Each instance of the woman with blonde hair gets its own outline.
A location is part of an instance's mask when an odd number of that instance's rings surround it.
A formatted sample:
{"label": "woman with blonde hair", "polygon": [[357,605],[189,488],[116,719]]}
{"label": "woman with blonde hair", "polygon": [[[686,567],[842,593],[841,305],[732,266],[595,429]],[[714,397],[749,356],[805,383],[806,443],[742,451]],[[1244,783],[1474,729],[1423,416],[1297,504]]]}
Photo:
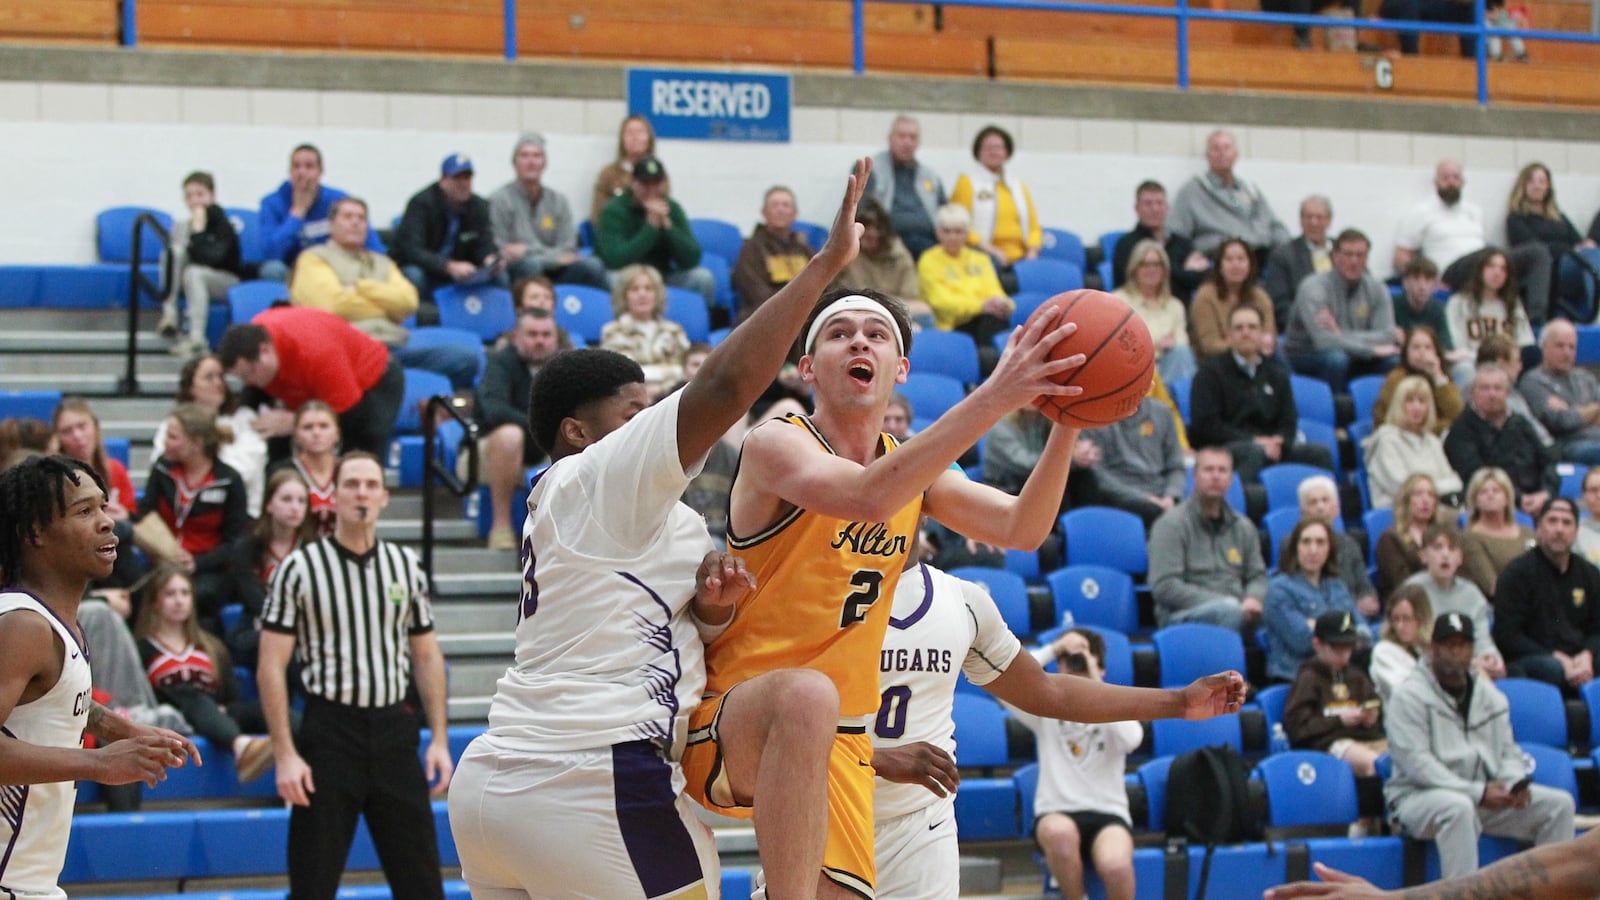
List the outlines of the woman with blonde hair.
{"label": "woman with blonde hair", "polygon": [[1442,437],[1464,408],[1463,398],[1450,373],[1452,355],[1465,359],[1465,355],[1445,350],[1440,336],[1431,326],[1418,324],[1406,330],[1399,364],[1385,376],[1373,408],[1373,427],[1384,425],[1399,382],[1407,377],[1420,376],[1432,386],[1434,406],[1437,414],[1433,431]]}
{"label": "woman with blonde hair", "polygon": [[[623,120],[619,129],[617,154],[615,160],[602,169],[597,176],[593,192],[590,221],[594,227],[598,227],[601,212],[611,199],[629,190],[634,164],[647,157],[654,155],[656,136],[647,117],[640,115],[630,115]],[[670,195],[670,179],[663,179],[663,187]]]}
{"label": "woman with blonde hair", "polygon": [[681,378],[683,362],[691,344],[682,326],[664,317],[666,305],[666,287],[661,275],[653,266],[633,263],[618,273],[612,292],[612,307],[615,319],[603,327],[600,344],[603,349],[615,351],[636,361],[644,370],[647,388],[653,398]]}
{"label": "woman with blonde hair", "polygon": [[1426,530],[1434,521],[1439,512],[1438,493],[1433,479],[1426,474],[1413,474],[1405,479],[1396,493],[1393,504],[1394,524],[1380,535],[1376,548],[1376,561],[1378,572],[1378,589],[1382,595],[1392,591],[1413,574],[1426,568],[1419,555]]}
{"label": "woman with blonde hair", "polygon": [[1516,521],[1513,503],[1516,495],[1509,475],[1503,468],[1485,466],[1474,473],[1466,488],[1467,528],[1462,534],[1463,574],[1481,590],[1486,598],[1494,598],[1498,576],[1510,562],[1534,545],[1534,531]]}
{"label": "woman with blonde hair", "polygon": [[1392,690],[1406,678],[1427,653],[1430,642],[1433,615],[1426,590],[1421,585],[1402,585],[1390,596],[1386,613],[1380,632],[1380,640],[1374,648],[1370,663],[1370,675],[1381,697],[1387,700]]}
{"label": "woman with blonde hair", "polygon": [[1124,284],[1114,292],[1139,314],[1149,328],[1157,352],[1157,370],[1164,381],[1170,382],[1191,379],[1196,371],[1195,357],[1189,342],[1187,316],[1184,305],[1170,292],[1170,260],[1161,243],[1153,240],[1144,240],[1137,243],[1129,255]]}
{"label": "woman with blonde hair", "polygon": [[1385,422],[1363,444],[1373,509],[1393,506],[1395,493],[1408,476],[1420,473],[1431,478],[1443,504],[1449,506],[1459,506],[1463,483],[1446,456],[1443,443],[1435,428],[1437,417],[1433,387],[1422,376],[1407,376],[1399,382],[1387,411]]}

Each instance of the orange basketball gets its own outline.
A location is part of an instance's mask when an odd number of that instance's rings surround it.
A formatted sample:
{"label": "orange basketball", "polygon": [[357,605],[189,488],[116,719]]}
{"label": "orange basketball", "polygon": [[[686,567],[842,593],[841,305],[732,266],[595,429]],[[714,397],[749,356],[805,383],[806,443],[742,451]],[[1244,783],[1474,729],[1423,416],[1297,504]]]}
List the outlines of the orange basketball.
{"label": "orange basketball", "polygon": [[1076,322],[1078,329],[1053,347],[1052,358],[1062,358],[1082,352],[1087,358],[1084,365],[1065,372],[1059,383],[1082,387],[1083,393],[1071,397],[1041,396],[1034,403],[1043,414],[1068,427],[1093,428],[1112,424],[1134,413],[1148,392],[1154,376],[1154,346],[1146,323],[1123,299],[1103,291],[1083,289],[1057,295],[1038,308],[1029,321],[1042,315],[1052,306],[1057,308],[1063,321]]}

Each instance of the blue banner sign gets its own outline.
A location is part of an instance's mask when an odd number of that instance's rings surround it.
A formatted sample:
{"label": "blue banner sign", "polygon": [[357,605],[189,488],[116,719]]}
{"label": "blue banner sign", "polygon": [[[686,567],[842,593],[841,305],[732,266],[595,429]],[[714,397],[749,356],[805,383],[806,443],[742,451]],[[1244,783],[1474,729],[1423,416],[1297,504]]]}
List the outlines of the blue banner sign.
{"label": "blue banner sign", "polygon": [[627,76],[628,113],[648,118],[659,138],[787,143],[790,139],[791,78],[787,75],[660,69],[629,69]]}

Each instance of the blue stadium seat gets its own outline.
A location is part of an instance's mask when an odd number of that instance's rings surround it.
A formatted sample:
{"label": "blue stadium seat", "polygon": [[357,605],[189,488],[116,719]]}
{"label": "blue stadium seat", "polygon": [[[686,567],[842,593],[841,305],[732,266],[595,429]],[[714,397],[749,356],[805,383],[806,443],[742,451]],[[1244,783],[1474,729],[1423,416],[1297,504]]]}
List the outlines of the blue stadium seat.
{"label": "blue stadium seat", "polygon": [[[1041,291],[1020,291],[1011,298],[1015,306],[1011,316],[1011,325],[1021,325],[1042,305],[1051,298],[1053,294]],[[1010,331],[1003,331],[996,334],[994,338],[994,344],[997,349],[1003,350],[1009,337]]]}
{"label": "blue stadium seat", "polygon": [[668,286],[665,313],[665,317],[679,324],[684,330],[690,342],[705,342],[710,336],[710,316],[703,296],[697,292]]}
{"label": "blue stadium seat", "polygon": [[[1116,243],[1128,232],[1124,230],[1112,230],[1101,233],[1097,240],[1104,259],[1108,262],[1112,260],[1115,254]],[[1104,289],[1111,290],[1109,281]]]}
{"label": "blue stadium seat", "polygon": [[1580,687],[1580,694],[1584,701],[1589,714],[1590,724],[1589,745],[1600,749],[1600,681],[1592,681]]}
{"label": "blue stadium seat", "polygon": [[1281,723],[1291,685],[1284,684],[1274,684],[1262,689],[1256,694],[1255,702],[1263,712],[1269,735],[1273,725]]}
{"label": "blue stadium seat", "polygon": [[925,329],[915,335],[908,358],[911,372],[942,374],[955,379],[965,385],[974,385],[980,380],[978,351],[976,344],[971,336],[963,332]]}
{"label": "blue stadium seat", "polygon": [[1309,419],[1322,422],[1331,426],[1337,426],[1333,396],[1331,389],[1327,383],[1311,377],[1296,374],[1291,376],[1291,388],[1295,401],[1298,414],[1301,420]]}
{"label": "blue stadium seat", "polygon": [[[1238,845],[1216,846],[1209,875],[1207,897],[1222,897],[1253,898],[1262,896],[1266,890],[1284,884],[1286,871],[1286,855],[1264,843],[1250,843]],[[1196,847],[1188,855],[1189,869],[1188,896],[1194,896],[1198,890],[1199,878],[1205,855],[1204,848]]]}
{"label": "blue stadium seat", "polygon": [[1064,567],[1048,574],[1046,578],[1054,600],[1056,622],[1063,622],[1065,613],[1071,612],[1074,623],[1101,626],[1125,634],[1138,632],[1138,607],[1132,578],[1122,571],[1098,565],[1081,564]]}
{"label": "blue stadium seat", "polygon": [[[96,217],[97,247],[99,261],[103,263],[127,263],[132,261],[133,245],[132,238],[134,221],[142,214],[150,214],[170,233],[172,226],[172,217],[163,211],[151,208],[130,206],[109,208],[100,212]],[[164,243],[156,232],[147,225],[142,228],[141,262],[158,262],[165,247]]]}
{"label": "blue stadium seat", "polygon": [[1557,464],[1556,468],[1560,481],[1559,495],[1581,501],[1582,485],[1587,468],[1577,464],[1564,462]]}
{"label": "blue stadium seat", "polygon": [[1600,325],[1577,325],[1577,345],[1576,364],[1588,366],[1600,365]]}
{"label": "blue stadium seat", "polygon": [[1315,476],[1329,476],[1329,471],[1318,467],[1296,463],[1281,463],[1264,468],[1260,473],[1260,480],[1266,492],[1269,510],[1292,508],[1298,509],[1298,497],[1297,493],[1300,483],[1307,478]]}
{"label": "blue stadium seat", "polygon": [[1534,783],[1565,792],[1572,796],[1575,804],[1581,803],[1573,759],[1565,749],[1528,741],[1519,741],[1527,771],[1533,777]]}
{"label": "blue stadium seat", "polygon": [[1509,703],[1511,724],[1515,739],[1520,743],[1539,743],[1565,750],[1569,743],[1564,701],[1560,689],[1547,683],[1525,678],[1506,678],[1495,681],[1495,686],[1505,695]]}
{"label": "blue stadium seat", "polygon": [[490,285],[463,286],[459,285],[448,285],[434,290],[433,298],[438,308],[440,325],[447,328],[461,329],[477,334],[482,342],[491,342],[514,327],[516,316],[513,300],[508,290]]}
{"label": "blue stadium seat", "polygon": [[1268,553],[1265,561],[1270,572],[1278,568],[1279,562],[1276,558],[1280,548],[1300,520],[1299,507],[1287,508],[1270,509],[1263,518],[1263,525],[1268,535]]}
{"label": "blue stadium seat", "polygon": [[[1073,627],[1097,633],[1105,644],[1105,682],[1129,686],[1134,685],[1134,675],[1132,646],[1128,636],[1121,632],[1099,626],[1076,622]],[[1042,647],[1057,639],[1066,630],[1059,626],[1039,633],[1034,640]],[[1058,671],[1055,661],[1043,665],[1047,672]]]}
{"label": "blue stadium seat", "polygon": [[1351,379],[1348,384],[1348,390],[1353,400],[1355,411],[1354,421],[1372,423],[1376,402],[1386,378],[1380,375],[1371,375]]}
{"label": "blue stadium seat", "polygon": [[1067,565],[1088,564],[1104,565],[1134,575],[1143,575],[1148,567],[1143,521],[1136,515],[1119,509],[1090,506],[1069,511],[1059,518],[1066,545],[1066,561]]}
{"label": "blue stadium seat", "polygon": [[1084,287],[1082,269],[1070,262],[1042,257],[1032,260],[1022,259],[1015,263],[1013,269],[1017,277],[1019,292],[1039,292],[1051,296]]}
{"label": "blue stadium seat", "polygon": [[193,811],[155,813],[109,813],[73,817],[69,847],[82,847],[81,854],[70,853],[60,880],[65,883],[187,878],[192,875],[191,857],[196,825]]}
{"label": "blue stadium seat", "polygon": [[1137,769],[1135,774],[1144,787],[1147,800],[1147,828],[1155,833],[1165,831],[1165,818],[1168,778],[1173,756],[1157,756],[1147,761]]}
{"label": "blue stadium seat", "polygon": [[1322,421],[1302,417],[1298,422],[1299,438],[1308,443],[1320,444],[1328,449],[1332,466],[1331,473],[1337,482],[1342,478],[1341,471],[1339,443],[1335,426]]}
{"label": "blue stadium seat", "polygon": [[1004,767],[1010,762],[1005,723],[1008,716],[998,702],[987,696],[962,692],[955,695],[952,713],[958,765],[963,768],[985,768]]}
{"label": "blue stadium seat", "polygon": [[419,404],[431,397],[439,394],[448,395],[452,393],[449,379],[436,373],[415,369],[404,369],[405,391],[395,425],[395,434],[421,434],[421,415]]}
{"label": "blue stadium seat", "polygon": [[50,425],[56,407],[61,403],[62,395],[60,391],[50,390],[24,390],[22,391],[0,391],[0,419],[11,418],[32,418]]}
{"label": "blue stadium seat", "polygon": [[[1008,777],[986,777],[982,778],[963,778],[954,800],[954,812],[958,833],[962,840],[1003,840],[1014,839],[1021,836],[1018,824],[1019,805],[1017,791],[1012,779]],[[970,695],[957,694],[957,700]]]}
{"label": "blue stadium seat", "polygon": [[[0,265],[0,308],[126,309],[131,274],[127,263],[115,264],[63,265]],[[140,269],[153,283],[160,278],[159,266],[145,263]],[[146,297],[141,300],[145,308],[159,308],[159,301]]]}
{"label": "blue stadium seat", "polygon": [[737,260],[744,239],[738,227],[725,221],[708,218],[689,218],[689,226],[703,252],[714,253],[731,262]]}
{"label": "blue stadium seat", "polygon": [[197,830],[195,852],[196,876],[213,877],[242,877],[286,871],[287,851],[288,809],[284,808],[208,810]]}
{"label": "blue stadium seat", "polygon": [[477,360],[477,375],[474,379],[474,385],[481,379],[485,371],[486,359],[485,341],[474,331],[452,327],[442,327],[426,326],[412,329],[406,347],[414,349],[422,349],[441,346],[452,346],[462,348],[473,353]]}
{"label": "blue stadium seat", "polygon": [[1359,817],[1356,783],[1351,767],[1343,760],[1325,753],[1312,751],[1286,751],[1267,757],[1256,766],[1254,773],[1265,784],[1268,803],[1267,825],[1277,828],[1320,826],[1347,826]]}
{"label": "blue stadium seat", "polygon": [[248,324],[257,315],[271,307],[276,302],[289,300],[288,286],[280,282],[267,280],[254,280],[240,283],[229,289],[227,294],[232,324]]}
{"label": "blue stadium seat", "polygon": [[828,234],[828,228],[822,225],[810,222],[797,220],[792,225],[793,230],[804,234],[813,253],[818,252],[826,242]]}
{"label": "blue stadium seat", "polygon": [[712,276],[715,286],[715,304],[731,313],[737,310],[737,299],[731,284],[731,263],[719,254],[703,251],[700,263]]}
{"label": "blue stadium seat", "polygon": [[1383,532],[1393,527],[1394,521],[1394,512],[1391,506],[1381,509],[1372,509],[1363,514],[1362,518],[1364,527],[1368,535],[1368,560],[1375,560],[1378,540]]}
{"label": "blue stadium seat", "polygon": [[595,245],[593,224],[587,219],[583,219],[579,223],[577,228],[579,249],[593,249]]}
{"label": "blue stadium seat", "polygon": [[601,289],[582,285],[558,284],[556,288],[557,300],[555,314],[557,324],[576,337],[580,337],[589,345],[598,345],[603,327],[613,319],[610,293]]}
{"label": "blue stadium seat", "polygon": [[1353,476],[1360,495],[1363,510],[1372,509],[1372,503],[1367,471],[1365,463],[1363,443],[1374,430],[1372,422],[1358,420],[1347,427],[1346,432],[1354,448],[1355,458],[1355,469]]}
{"label": "blue stadium seat", "polygon": [[1170,756],[1207,746],[1226,745],[1237,751],[1242,749],[1242,736],[1238,713],[1229,713],[1206,720],[1192,721],[1172,719],[1162,719],[1151,722],[1153,752],[1159,756]]}
{"label": "blue stadium seat", "polygon": [[714,347],[719,345],[733,330],[729,327],[712,330],[707,336],[707,342]]}
{"label": "blue stadium seat", "polygon": [[1007,548],[1005,552],[1005,560],[1004,567],[1031,582],[1040,578],[1041,568],[1037,551],[1022,550]]}
{"label": "blue stadium seat", "polygon": [[1031,635],[1033,631],[1026,583],[1022,577],[1006,570],[979,566],[967,566],[952,569],[948,574],[983,585],[987,590],[1001,614],[1009,630],[1021,637]]}
{"label": "blue stadium seat", "polygon": [[1161,687],[1183,687],[1198,678],[1226,670],[1245,671],[1245,656],[1243,642],[1237,631],[1202,623],[1179,623],[1158,630],[1151,636],[1160,662]]}
{"label": "blue stadium seat", "polygon": [[[126,468],[129,464],[131,449],[131,440],[124,437],[113,437],[102,440],[108,457],[116,459]],[[4,418],[5,414],[0,414],[0,418]],[[48,422],[49,418],[42,421]]]}
{"label": "blue stadium seat", "polygon": [[911,405],[917,419],[933,420],[942,415],[962,400],[966,392],[960,381],[945,375],[930,373],[911,372],[904,383],[895,388]]}
{"label": "blue stadium seat", "polygon": [[1114,275],[1112,271],[1113,266],[1110,259],[1104,259],[1096,266],[1096,273],[1099,275],[1102,286],[1109,286],[1115,283]]}
{"label": "blue stadium seat", "polygon": [[1192,383],[1192,379],[1177,379],[1164,384],[1179,412],[1181,419],[1187,424],[1190,420],[1190,402]]}
{"label": "blue stadium seat", "polygon": [[1050,228],[1042,228],[1042,245],[1038,257],[1060,260],[1070,263],[1078,268],[1081,273],[1086,267],[1086,253],[1082,238],[1074,232],[1062,229]]}
{"label": "blue stadium seat", "polygon": [[263,238],[259,224],[259,212],[254,209],[235,207],[227,207],[225,211],[229,221],[239,238],[241,250],[241,262],[247,264],[256,264],[264,261]]}

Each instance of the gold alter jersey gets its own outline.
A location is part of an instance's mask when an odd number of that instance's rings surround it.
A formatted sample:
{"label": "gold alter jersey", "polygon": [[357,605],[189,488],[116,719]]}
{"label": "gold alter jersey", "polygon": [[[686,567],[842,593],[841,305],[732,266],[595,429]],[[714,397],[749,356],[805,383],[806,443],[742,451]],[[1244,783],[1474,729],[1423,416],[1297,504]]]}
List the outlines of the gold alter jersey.
{"label": "gold alter jersey", "polygon": [[[913,546],[921,505],[920,497],[896,512],[887,523],[846,521],[797,508],[755,535],[738,537],[729,527],[728,547],[757,579],[757,590],[740,604],[729,628],[706,648],[707,693],[715,696],[756,675],[782,668],[805,667],[826,673],[839,689],[841,718],[872,716],[879,706],[878,659],[891,611],[893,597],[907,554]],[[834,450],[808,418],[792,414],[782,421],[806,430],[826,452]],[[881,451],[892,452],[898,445],[890,435],[881,434]]]}

